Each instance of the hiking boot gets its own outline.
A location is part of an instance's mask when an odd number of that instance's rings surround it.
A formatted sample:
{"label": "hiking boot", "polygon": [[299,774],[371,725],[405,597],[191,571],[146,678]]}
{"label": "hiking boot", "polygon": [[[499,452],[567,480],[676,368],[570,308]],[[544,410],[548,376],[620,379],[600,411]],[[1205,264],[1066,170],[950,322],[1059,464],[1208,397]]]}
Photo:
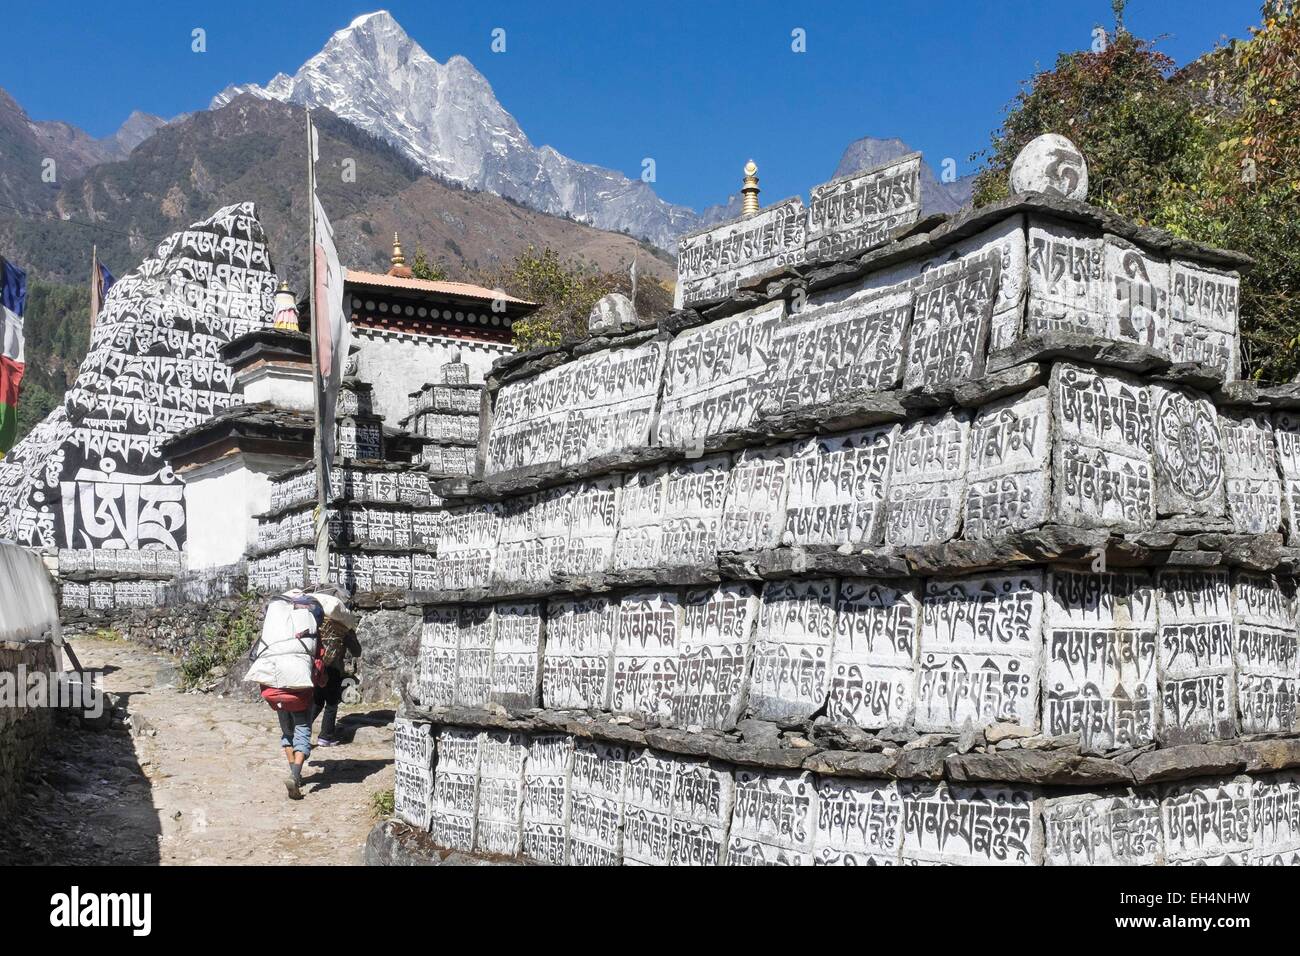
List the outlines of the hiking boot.
{"label": "hiking boot", "polygon": [[290,799],[297,800],[302,799],[302,795],[299,778],[290,773],[285,779],[285,785]]}
{"label": "hiking boot", "polygon": [[320,737],[314,746],[321,747],[331,747],[336,746],[341,742],[335,739]]}

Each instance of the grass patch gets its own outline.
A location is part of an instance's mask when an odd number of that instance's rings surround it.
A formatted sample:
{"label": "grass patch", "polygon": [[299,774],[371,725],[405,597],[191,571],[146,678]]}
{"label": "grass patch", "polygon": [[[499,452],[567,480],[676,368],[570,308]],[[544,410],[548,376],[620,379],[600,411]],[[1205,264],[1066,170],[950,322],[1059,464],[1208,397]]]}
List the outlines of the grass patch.
{"label": "grass patch", "polygon": [[199,634],[183,652],[180,665],[182,687],[186,689],[198,687],[210,681],[214,672],[221,668],[228,668],[244,656],[260,634],[262,602],[257,595],[244,595],[237,609],[230,611],[216,611],[211,622],[203,626]]}
{"label": "grass patch", "polygon": [[389,789],[372,793],[371,798],[372,815],[377,819],[386,819],[394,816],[394,790]]}

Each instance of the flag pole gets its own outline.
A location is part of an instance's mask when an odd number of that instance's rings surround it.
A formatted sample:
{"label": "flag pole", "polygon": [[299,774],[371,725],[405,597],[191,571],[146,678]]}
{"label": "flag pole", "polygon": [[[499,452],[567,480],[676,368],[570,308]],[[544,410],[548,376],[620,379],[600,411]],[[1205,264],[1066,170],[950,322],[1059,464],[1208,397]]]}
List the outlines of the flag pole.
{"label": "flag pole", "polygon": [[308,253],[309,269],[310,344],[312,357],[314,388],[314,452],[317,492],[317,503],[315,519],[316,547],[316,580],[318,584],[328,583],[328,524],[326,507],[328,492],[324,458],[324,445],[322,433],[322,406],[324,387],[321,371],[317,329],[319,320],[317,295],[315,217],[316,190],[314,165],[315,159],[315,147],[309,108],[305,107],[307,135],[309,245]]}

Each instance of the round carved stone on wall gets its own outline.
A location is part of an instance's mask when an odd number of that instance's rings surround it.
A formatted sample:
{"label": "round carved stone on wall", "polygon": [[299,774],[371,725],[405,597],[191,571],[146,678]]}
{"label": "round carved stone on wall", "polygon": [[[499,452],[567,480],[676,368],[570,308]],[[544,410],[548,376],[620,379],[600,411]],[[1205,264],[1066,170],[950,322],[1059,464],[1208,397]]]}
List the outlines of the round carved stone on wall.
{"label": "round carved stone on wall", "polygon": [[1017,155],[1010,170],[1009,184],[1012,194],[1031,192],[1049,193],[1080,201],[1086,199],[1088,187],[1088,170],[1086,161],[1080,150],[1067,137],[1048,133],[1034,138]]}
{"label": "round carved stone on wall", "polygon": [[1220,490],[1223,479],[1222,440],[1212,408],[1208,403],[1195,401],[1182,392],[1169,389],[1161,396],[1156,413],[1155,450],[1163,475],[1181,494],[1194,501],[1207,501]]}

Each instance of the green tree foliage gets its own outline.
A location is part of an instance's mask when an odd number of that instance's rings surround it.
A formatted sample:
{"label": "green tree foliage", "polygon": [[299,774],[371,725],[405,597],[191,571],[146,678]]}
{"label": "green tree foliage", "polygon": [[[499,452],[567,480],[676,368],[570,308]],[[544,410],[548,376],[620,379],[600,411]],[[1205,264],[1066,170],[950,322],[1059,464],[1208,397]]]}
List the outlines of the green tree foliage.
{"label": "green tree foliage", "polygon": [[993,134],[989,159],[975,181],[975,205],[983,205],[1007,195],[1007,178],[1013,159],[1030,140],[1045,132],[1065,135],[1083,151],[1089,166],[1089,201],[1146,224],[1153,212],[1159,209],[1172,184],[1193,181],[1199,152],[1200,130],[1194,105],[1182,87],[1169,81],[1175,64],[1149,42],[1119,31],[1100,52],[1061,53],[1053,70],[1038,73],[1018,94],[1002,127]]}
{"label": "green tree foliage", "polygon": [[410,267],[415,278],[430,281],[444,281],[449,277],[442,263],[432,264],[429,260],[428,255],[422,247],[417,246],[415,255]]}
{"label": "green tree foliage", "polygon": [[20,440],[53,409],[59,404],[87,351],[89,334],[89,286],[71,286],[33,280],[29,282],[24,324],[26,364],[19,400],[17,420],[17,435]]}
{"label": "green tree foliage", "polygon": [[1183,237],[1248,253],[1258,264],[1243,276],[1241,298],[1243,373],[1266,380],[1286,380],[1300,371],[1297,337],[1300,332],[1300,11],[1295,0],[1266,0],[1260,25],[1248,39],[1220,47],[1181,71],[1151,43],[1117,28],[1103,50],[1062,54],[1053,68],[1030,79],[1012,104],[1003,125],[995,133],[974,189],[977,206],[1006,196],[1008,170],[1017,153],[1032,137],[1048,132],[1064,134],[1080,147],[1089,163],[1089,201],[1139,223],[1161,227]]}
{"label": "green tree foliage", "polygon": [[[481,284],[539,304],[539,310],[513,324],[514,344],[521,350],[559,344],[564,341],[586,337],[588,316],[595,302],[602,296],[617,291],[630,296],[632,289],[630,268],[605,273],[586,263],[563,259],[554,249],[529,247],[508,265],[478,277]],[[671,296],[660,282],[643,275],[637,282],[636,307],[639,315],[659,317],[671,309]]]}

